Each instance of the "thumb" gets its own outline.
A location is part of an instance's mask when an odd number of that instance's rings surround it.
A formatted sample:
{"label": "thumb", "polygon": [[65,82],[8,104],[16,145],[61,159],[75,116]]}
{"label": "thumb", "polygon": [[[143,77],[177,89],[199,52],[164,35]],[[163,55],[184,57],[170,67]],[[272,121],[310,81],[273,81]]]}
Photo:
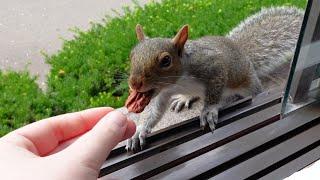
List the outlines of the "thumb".
{"label": "thumb", "polygon": [[127,118],[121,113],[116,111],[112,111],[104,117],[95,125],[93,129],[92,129],[77,140],[65,150],[66,156],[80,162],[83,165],[98,171],[103,163],[106,159],[112,149],[124,138],[128,124]]}

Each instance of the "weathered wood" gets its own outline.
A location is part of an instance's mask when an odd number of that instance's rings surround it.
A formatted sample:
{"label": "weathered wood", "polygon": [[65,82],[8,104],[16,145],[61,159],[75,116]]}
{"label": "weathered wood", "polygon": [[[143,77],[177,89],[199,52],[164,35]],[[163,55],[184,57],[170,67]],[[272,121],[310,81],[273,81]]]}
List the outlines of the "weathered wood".
{"label": "weathered wood", "polygon": [[199,156],[172,168],[154,177],[155,178],[173,179],[178,178],[186,179],[193,178],[207,178],[218,174],[232,166],[255,155],[266,149],[271,147],[280,142],[292,137],[298,133],[313,125],[320,123],[317,119],[320,115],[319,105],[306,107],[283,119],[258,130],[220,147]]}
{"label": "weathered wood", "polygon": [[[199,126],[199,121],[198,117],[185,121],[152,134],[147,138],[147,142],[149,146],[143,151],[131,155],[126,152],[124,144],[114,149],[107,160],[103,165],[100,172],[100,176],[103,176],[142,160],[173,147],[200,136],[210,131],[208,129],[202,130]],[[276,89],[270,92],[262,94],[256,98],[251,102],[251,98],[246,98],[231,105],[222,110],[219,115],[219,121],[218,128],[226,125],[237,120],[255,113],[261,110],[276,104],[280,103],[281,99],[281,91]]]}
{"label": "weathered wood", "polygon": [[260,178],[262,179],[260,180],[280,179],[283,179],[307,166],[314,162],[320,158],[320,146],[317,146],[317,147],[304,154],[293,160],[264,176]]}
{"label": "weathered wood", "polygon": [[[280,97],[272,97],[265,96],[262,101],[254,101],[250,104],[239,108],[235,111],[230,111],[224,114],[220,118],[219,128],[212,134],[208,130],[202,131],[198,125],[199,119],[195,118],[168,128],[154,134],[149,137],[149,142],[151,146],[147,149],[136,154],[128,154],[120,149],[124,148],[123,144],[114,149],[114,154],[106,162],[101,171],[101,179],[108,179],[112,178],[121,179],[143,179],[147,178],[156,179],[164,179],[215,178],[237,177],[236,174],[240,177],[244,177],[254,178],[271,175],[273,171],[277,172],[278,168],[285,167],[287,163],[293,162],[304,154],[310,152],[320,144],[320,137],[314,135],[320,128],[319,122],[316,119],[320,117],[320,111],[319,104],[312,104],[299,110],[285,118],[279,121],[280,107]],[[303,140],[300,138],[305,138],[305,141],[294,147],[295,142]],[[306,164],[310,159],[299,164]],[[256,161],[262,162],[253,166]],[[285,174],[278,172],[277,176]],[[291,149],[284,148],[291,145]],[[265,163],[263,159],[269,157]]]}
{"label": "weathered wood", "polygon": [[142,178],[142,179],[150,177],[155,174],[163,171],[200,155],[213,149],[229,142],[255,129],[251,127],[260,128],[258,127],[265,125],[260,123],[263,123],[268,119],[270,119],[270,122],[277,120],[280,112],[280,104],[276,105],[249,116],[241,119],[223,127],[218,129],[213,133],[208,133],[179,145],[140,161],[133,164],[108,175],[104,177],[109,178],[120,178],[125,173],[127,178]]}
{"label": "weathered wood", "polygon": [[[245,179],[250,177],[254,179],[260,178],[262,174],[268,173],[266,170],[271,171],[279,165],[278,163],[282,160],[290,161],[289,157],[294,158],[295,153],[300,152],[309,146],[315,143],[319,145],[319,139],[320,125],[316,125],[316,126],[309,129],[291,138],[286,141],[267,150],[231,168],[224,171],[216,176],[211,178],[215,180],[238,179]],[[318,156],[314,156],[315,159],[320,157],[320,153]]]}

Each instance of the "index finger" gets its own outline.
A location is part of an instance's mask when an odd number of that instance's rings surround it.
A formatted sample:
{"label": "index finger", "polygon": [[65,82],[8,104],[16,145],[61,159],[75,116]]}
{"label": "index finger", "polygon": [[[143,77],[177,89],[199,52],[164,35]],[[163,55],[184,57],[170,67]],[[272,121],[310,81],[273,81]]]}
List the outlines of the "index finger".
{"label": "index finger", "polygon": [[78,112],[61,115],[42,120],[36,122],[16,130],[12,132],[7,135],[11,142],[14,142],[15,144],[27,149],[38,155],[42,156],[47,154],[56,148],[59,144],[59,143],[77,136],[82,134],[86,132],[92,128],[98,121],[108,113],[114,109],[103,106],[102,108],[94,108]]}

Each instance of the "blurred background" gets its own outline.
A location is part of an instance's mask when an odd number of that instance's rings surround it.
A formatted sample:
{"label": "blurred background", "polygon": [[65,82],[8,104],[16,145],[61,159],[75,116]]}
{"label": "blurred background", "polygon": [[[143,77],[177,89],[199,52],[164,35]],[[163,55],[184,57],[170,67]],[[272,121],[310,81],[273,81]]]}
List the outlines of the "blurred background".
{"label": "blurred background", "polygon": [[[114,10],[121,11],[121,7],[126,6],[133,6],[132,0],[57,0],[53,1],[47,0],[2,0],[0,8],[0,69],[4,69],[23,70],[27,67],[30,71],[32,75],[39,75],[38,83],[42,89],[45,85],[45,76],[49,70],[49,66],[45,63],[44,56],[40,53],[43,51],[49,54],[55,53],[61,46],[63,42],[61,38],[66,39],[72,38],[73,34],[69,29],[73,27],[77,27],[83,30],[87,30],[90,26],[90,22],[100,22],[106,14],[111,15],[115,15]],[[148,0],[139,0],[138,2],[143,6]]]}

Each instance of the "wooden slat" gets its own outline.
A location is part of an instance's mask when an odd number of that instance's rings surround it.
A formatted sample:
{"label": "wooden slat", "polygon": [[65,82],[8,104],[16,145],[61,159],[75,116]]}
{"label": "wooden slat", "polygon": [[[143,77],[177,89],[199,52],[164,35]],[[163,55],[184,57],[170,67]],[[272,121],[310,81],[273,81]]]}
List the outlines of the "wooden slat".
{"label": "wooden slat", "polygon": [[[199,121],[198,117],[183,122],[167,128],[153,134],[147,138],[147,142],[150,148],[132,155],[127,154],[125,150],[124,145],[119,146],[112,151],[108,159],[104,164],[101,169],[100,173],[100,177],[113,172],[130,165],[141,160],[149,157],[153,155],[161,152],[195,138],[208,132],[209,132],[209,128],[204,131],[199,127]],[[219,128],[246,116],[248,116],[268,107],[279,103],[281,99],[281,91],[276,89],[259,96],[251,103],[251,98],[246,98],[231,105],[220,112],[219,117],[219,123],[217,127]]]}
{"label": "wooden slat", "polygon": [[[213,134],[209,133],[203,135],[197,138],[174,147],[131,165],[103,177],[108,178],[122,178],[124,173],[128,179],[139,177],[140,178],[146,178],[151,176],[155,173],[158,173],[181,163],[188,160],[198,156],[215,148],[233,140],[254,130],[254,129],[272,122],[278,119],[278,116],[280,112],[280,104],[276,105],[260,111],[252,115],[248,116],[216,130]],[[265,120],[270,119],[269,122]]]}
{"label": "wooden slat", "polygon": [[273,171],[266,175],[260,178],[262,180],[279,179],[283,179],[296,172],[309,165],[319,159],[320,159],[320,146],[319,146],[302,155],[286,164]]}
{"label": "wooden slat", "polygon": [[283,119],[258,130],[229,143],[224,145],[181,164],[157,175],[154,178],[172,179],[207,178],[220,173],[232,166],[233,166],[267,149],[303,131],[307,128],[309,128],[319,123],[320,121],[316,120],[320,115],[319,104],[300,109],[295,113]]}
{"label": "wooden slat", "polygon": [[[262,172],[266,173],[266,170],[272,171],[272,166],[275,167],[278,165],[276,163],[281,161],[298,152],[300,152],[307,147],[315,143],[319,144],[320,136],[319,134],[320,130],[320,125],[316,125],[315,127],[310,128],[310,129],[299,134],[278,145],[271,148],[258,155],[251,158],[246,161],[239,164],[211,178],[213,180],[240,179],[244,179],[249,178],[256,179],[261,177]],[[319,158],[319,156],[313,158]]]}
{"label": "wooden slat", "polygon": [[[131,164],[138,161],[146,158],[152,155],[163,151],[169,148],[177,145],[197,137],[206,133],[209,129],[204,130],[199,127],[200,122],[198,117],[196,117],[191,119],[169,127],[152,134],[147,139],[147,143],[150,148],[146,149],[145,150],[131,155],[126,152],[125,147],[125,143],[117,147],[113,150],[107,160],[103,165],[101,169],[100,176],[108,174]],[[222,113],[221,121],[227,121],[224,115],[226,112],[231,110],[227,110],[232,107],[238,109],[237,113],[234,113],[233,119],[237,117],[243,111],[242,107],[247,107],[251,102],[251,98],[246,98],[229,107],[221,111]],[[252,105],[249,105],[249,107],[255,107],[256,103]],[[230,114],[227,114],[227,117],[230,117]],[[257,107],[253,109],[257,109]]]}
{"label": "wooden slat", "polygon": [[[152,147],[162,143],[170,141],[170,139],[174,139],[181,134],[187,133],[193,130],[198,129],[199,129],[199,119],[200,118],[196,117],[190,119],[171,126],[160,130],[148,135],[147,140],[149,146]],[[219,112],[221,117],[220,117],[219,121],[224,121],[228,119],[230,119],[230,115],[231,115],[235,116],[231,118],[237,117],[239,114],[243,113],[244,109],[250,110],[250,107],[255,109],[264,102],[262,101],[258,101],[254,103],[251,104],[252,100],[251,97],[248,97],[236,102],[229,106]],[[120,144],[115,147],[109,156],[109,160],[110,159],[125,153],[125,142],[121,142]],[[272,99],[273,101],[268,104],[273,103],[274,99]],[[233,111],[229,110],[233,108]],[[278,100],[279,98],[275,99]],[[228,112],[233,112],[231,113]]]}

